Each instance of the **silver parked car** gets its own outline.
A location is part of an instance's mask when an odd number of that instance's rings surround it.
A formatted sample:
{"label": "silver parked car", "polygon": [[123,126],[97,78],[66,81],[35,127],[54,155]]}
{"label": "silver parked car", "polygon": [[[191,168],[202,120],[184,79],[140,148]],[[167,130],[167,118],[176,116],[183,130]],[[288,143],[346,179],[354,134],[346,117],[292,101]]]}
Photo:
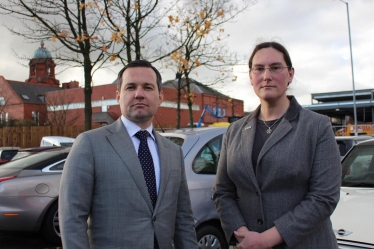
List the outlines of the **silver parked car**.
{"label": "silver parked car", "polygon": [[212,195],[212,189],[214,184],[219,156],[222,145],[224,135],[228,127],[221,128],[209,127],[206,128],[182,129],[160,134],[181,146],[184,155],[185,167],[191,201],[192,209],[195,222],[196,235],[201,249],[212,248],[217,248],[227,249],[228,245],[225,238],[216,209],[211,199]]}
{"label": "silver parked car", "polygon": [[333,226],[340,248],[348,249],[369,248],[374,249],[374,235],[373,231],[374,217],[373,207],[374,205],[374,138],[354,145],[342,161],[342,182],[340,196],[340,200],[331,218]]}
{"label": "silver parked car", "polygon": [[60,234],[59,229],[57,205],[60,180],[63,167],[70,148],[56,147],[56,149],[38,153],[12,161],[0,166],[0,230],[9,231],[41,231],[45,238],[55,243],[60,243]]}

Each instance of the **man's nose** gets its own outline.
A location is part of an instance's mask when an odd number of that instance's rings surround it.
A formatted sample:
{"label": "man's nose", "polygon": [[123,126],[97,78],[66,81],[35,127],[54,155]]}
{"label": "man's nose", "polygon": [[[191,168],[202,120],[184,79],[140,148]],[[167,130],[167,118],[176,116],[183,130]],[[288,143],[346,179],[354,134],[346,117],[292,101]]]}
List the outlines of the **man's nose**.
{"label": "man's nose", "polygon": [[142,87],[137,87],[136,91],[135,92],[135,98],[143,98],[144,96],[144,91]]}

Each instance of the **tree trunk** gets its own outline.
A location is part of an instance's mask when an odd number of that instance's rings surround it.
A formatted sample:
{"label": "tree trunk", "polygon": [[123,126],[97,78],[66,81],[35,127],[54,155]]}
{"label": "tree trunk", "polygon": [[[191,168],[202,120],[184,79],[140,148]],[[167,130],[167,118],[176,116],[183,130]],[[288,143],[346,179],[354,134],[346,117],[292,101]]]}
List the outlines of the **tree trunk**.
{"label": "tree trunk", "polygon": [[85,57],[84,68],[84,76],[85,80],[84,87],[84,92],[85,110],[84,108],[85,119],[84,124],[85,122],[85,129],[86,131],[91,130],[92,126],[92,105],[91,101],[92,91],[92,74],[91,76],[92,68],[91,63],[88,58],[87,60]]}
{"label": "tree trunk", "polygon": [[176,128],[179,129],[180,129],[180,119],[181,119],[180,115],[181,109],[180,110],[181,94],[181,78],[182,74],[178,72],[176,75],[178,80],[177,93],[178,91],[177,96],[177,121]]}

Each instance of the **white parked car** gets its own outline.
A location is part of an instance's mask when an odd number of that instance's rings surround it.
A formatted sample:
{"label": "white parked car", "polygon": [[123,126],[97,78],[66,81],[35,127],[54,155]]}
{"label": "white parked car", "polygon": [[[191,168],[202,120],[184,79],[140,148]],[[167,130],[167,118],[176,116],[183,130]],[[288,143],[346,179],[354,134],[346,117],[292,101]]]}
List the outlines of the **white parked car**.
{"label": "white parked car", "polygon": [[342,183],[339,203],[331,218],[333,226],[340,248],[344,249],[363,248],[370,248],[374,249],[374,197],[374,138],[355,145],[342,160]]}
{"label": "white parked car", "polygon": [[57,146],[68,147],[72,147],[73,143],[75,140],[74,138],[59,136],[43,136],[40,145],[40,147],[51,146]]}

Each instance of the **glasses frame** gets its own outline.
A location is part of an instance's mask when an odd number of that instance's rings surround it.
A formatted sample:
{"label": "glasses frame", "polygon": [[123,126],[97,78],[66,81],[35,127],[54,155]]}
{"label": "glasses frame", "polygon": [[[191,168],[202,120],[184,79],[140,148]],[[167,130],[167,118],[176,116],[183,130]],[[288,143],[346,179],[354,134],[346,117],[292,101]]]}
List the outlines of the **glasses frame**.
{"label": "glasses frame", "polygon": [[[273,66],[269,67],[262,67],[250,68],[250,71],[257,75],[261,75],[265,73],[266,69],[268,69],[270,73],[275,74],[277,74],[283,71],[284,68],[292,68],[289,66]],[[264,70],[265,71],[258,73],[260,72],[256,72],[253,70],[257,68],[263,68]],[[274,70],[275,67],[280,68],[281,68],[280,71],[277,72],[275,71]]]}

